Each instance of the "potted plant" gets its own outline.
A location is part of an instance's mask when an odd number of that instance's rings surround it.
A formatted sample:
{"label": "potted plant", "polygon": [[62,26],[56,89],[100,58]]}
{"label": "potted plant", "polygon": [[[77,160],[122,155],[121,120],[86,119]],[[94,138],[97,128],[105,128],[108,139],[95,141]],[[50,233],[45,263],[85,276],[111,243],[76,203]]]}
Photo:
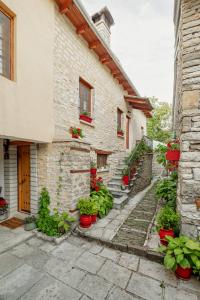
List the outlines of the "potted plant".
{"label": "potted plant", "polygon": [[7,202],[4,198],[0,197],[0,221],[5,220],[7,217],[8,219],[8,204]]}
{"label": "potted plant", "polygon": [[199,210],[200,208],[200,198],[197,198],[195,201],[197,209]]}
{"label": "potted plant", "polygon": [[164,262],[165,267],[174,271],[177,277],[184,280],[189,280],[192,274],[192,270],[193,268],[195,273],[199,269],[200,247],[200,243],[197,241],[195,241],[186,236],[182,236],[175,238],[173,238],[169,236],[166,237],[166,238],[168,242],[168,246],[161,246],[159,249],[160,252],[165,253]]}
{"label": "potted plant", "polygon": [[84,121],[88,123],[92,123],[92,118],[90,117],[90,113],[86,111],[85,111],[81,112],[81,113],[79,117],[79,119]]}
{"label": "potted plant", "polygon": [[173,237],[175,236],[174,231],[178,226],[180,221],[180,215],[177,213],[171,208],[166,206],[160,210],[156,218],[157,227],[159,231],[160,240],[161,244],[166,245],[167,245],[168,241],[167,243],[166,237],[169,236]]}
{"label": "potted plant", "polygon": [[35,216],[27,216],[29,217],[25,218],[24,223],[24,228],[26,231],[30,231],[36,228],[36,220]]}
{"label": "potted plant", "polygon": [[91,216],[94,212],[93,207],[93,203],[88,199],[83,198],[81,199],[80,199],[77,205],[78,210],[79,208],[80,216],[80,226],[84,228],[89,228],[91,226],[92,222],[92,218]]}
{"label": "potted plant", "polygon": [[90,171],[91,175],[96,176],[97,171],[96,164],[92,161],[90,164]]}
{"label": "potted plant", "polygon": [[91,211],[91,218],[92,224],[96,223],[97,221],[97,217],[99,209],[99,205],[96,200],[92,199],[90,199],[90,201],[93,205]]}
{"label": "potted plant", "polygon": [[168,143],[168,149],[166,153],[166,160],[173,161],[179,161],[180,157],[180,145],[177,141],[175,144],[175,142],[173,143]]}
{"label": "potted plant", "polygon": [[123,178],[122,176],[122,180],[124,184],[125,185],[129,185],[129,169],[128,168],[124,168],[122,172]]}
{"label": "potted plant", "polygon": [[91,177],[91,189],[96,191],[97,193],[101,188],[101,187],[103,184],[103,179],[101,177],[95,178],[97,177],[93,177],[92,179]]}
{"label": "potted plant", "polygon": [[71,127],[70,130],[70,132],[72,136],[72,138],[74,138],[78,139],[79,137],[82,138],[84,137],[82,131],[82,129],[74,127]]}
{"label": "potted plant", "polygon": [[124,132],[119,126],[117,129],[117,134],[120,136],[124,136]]}

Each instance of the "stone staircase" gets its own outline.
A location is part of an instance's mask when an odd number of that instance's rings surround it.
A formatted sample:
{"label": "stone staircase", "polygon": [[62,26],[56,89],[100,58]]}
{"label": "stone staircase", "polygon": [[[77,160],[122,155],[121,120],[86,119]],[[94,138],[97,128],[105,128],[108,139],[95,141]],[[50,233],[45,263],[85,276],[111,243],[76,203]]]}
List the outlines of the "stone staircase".
{"label": "stone staircase", "polygon": [[[122,182],[122,172],[125,167],[127,167],[127,163],[126,165],[125,160],[124,158],[118,165],[118,167],[117,167],[114,175],[110,182],[108,184],[108,188],[114,198],[114,208],[117,209],[122,209],[127,203],[129,199],[129,195],[131,192],[132,188],[134,185],[137,178],[138,178],[140,169],[143,162],[141,161],[138,166],[137,166],[135,175],[130,181],[130,182],[129,186],[124,186]],[[122,188],[123,186],[123,190]]]}

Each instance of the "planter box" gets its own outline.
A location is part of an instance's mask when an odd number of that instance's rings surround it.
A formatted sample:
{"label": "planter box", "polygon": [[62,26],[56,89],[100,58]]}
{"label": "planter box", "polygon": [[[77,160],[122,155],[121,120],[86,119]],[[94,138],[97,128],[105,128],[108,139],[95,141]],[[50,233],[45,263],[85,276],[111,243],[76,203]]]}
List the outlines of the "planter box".
{"label": "planter box", "polygon": [[91,117],[84,115],[81,114],[79,117],[79,119],[84,121],[88,123],[92,123],[92,119],[93,120]]}
{"label": "planter box", "polygon": [[40,232],[36,229],[35,228],[34,232],[37,237],[42,239],[43,240],[50,242],[51,242],[57,245],[61,244],[64,240],[68,239],[68,238],[71,234],[71,230],[69,231],[65,234],[60,237],[52,237],[48,236],[45,234],[41,232]]}
{"label": "planter box", "polygon": [[166,160],[173,161],[179,161],[180,157],[180,150],[168,150],[166,154]]}

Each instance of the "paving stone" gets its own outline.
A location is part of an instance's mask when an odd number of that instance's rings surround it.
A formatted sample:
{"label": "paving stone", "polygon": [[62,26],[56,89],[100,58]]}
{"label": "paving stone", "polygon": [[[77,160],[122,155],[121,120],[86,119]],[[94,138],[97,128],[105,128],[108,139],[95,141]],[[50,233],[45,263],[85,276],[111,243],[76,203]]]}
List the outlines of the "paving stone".
{"label": "paving stone", "polygon": [[91,298],[86,297],[88,296],[82,295],[84,296],[80,299],[83,300],[90,300]]}
{"label": "paving stone", "polygon": [[105,229],[104,234],[103,232],[102,238],[106,240],[110,240],[108,241],[112,240],[116,233],[116,231],[115,230]]}
{"label": "paving stone", "polygon": [[45,243],[47,242],[45,241],[44,241],[36,237],[33,237],[27,241],[26,240],[26,244],[28,244],[30,246],[34,247],[38,247],[44,244]]}
{"label": "paving stone", "polygon": [[165,290],[165,300],[173,300],[171,299],[176,300],[198,300],[198,299],[197,295],[192,294],[186,291],[177,289],[178,288],[170,287],[166,287]]}
{"label": "paving stone", "polygon": [[109,218],[115,219],[117,215],[118,216],[120,214],[119,210],[112,209],[107,216]]}
{"label": "paving stone", "polygon": [[125,288],[131,275],[131,271],[110,261],[106,261],[106,262],[101,269],[98,274],[100,276],[122,288]]}
{"label": "paving stone", "polygon": [[136,295],[145,299],[151,300],[161,300],[162,298],[162,290],[160,286],[161,283],[151,278],[146,277],[140,274],[133,272],[127,288],[125,289],[135,295]]}
{"label": "paving stone", "polygon": [[39,249],[47,253],[49,253],[55,249],[56,249],[56,245],[55,245],[52,243],[46,241],[44,244],[39,247]]}
{"label": "paving stone", "polygon": [[14,256],[15,255],[20,258],[23,258],[33,253],[34,251],[34,249],[26,244],[24,243],[23,243],[19,245],[14,248],[13,249],[11,252]]}
{"label": "paving stone", "polygon": [[13,299],[11,300],[17,299],[30,289],[32,286],[42,278],[43,274],[37,271],[33,268],[32,267],[25,264],[24,264],[8,275],[0,280],[0,299],[7,299],[5,300]]}
{"label": "paving stone", "polygon": [[68,242],[76,246],[82,246],[83,245],[85,240],[82,238],[75,236],[71,235],[68,239]]}
{"label": "paving stone", "polygon": [[71,263],[69,263],[55,257],[51,257],[47,262],[44,267],[45,268],[43,269],[51,275],[57,278],[62,280],[63,277],[71,270],[73,266],[73,262]]}
{"label": "paving stone", "polygon": [[88,274],[82,281],[78,288],[79,290],[91,298],[95,300],[101,300],[105,299],[108,293],[112,286],[113,285],[102,278],[101,278],[96,275],[92,275]]}
{"label": "paving stone", "polygon": [[200,282],[193,277],[194,278],[192,278],[188,281],[184,281],[180,280],[179,282],[179,286],[182,290],[182,288],[185,289],[186,289],[199,293],[199,297],[200,295]]}
{"label": "paving stone", "polygon": [[49,258],[48,254],[43,252],[38,249],[35,250],[35,251],[28,256],[27,255],[24,259],[24,262],[34,267],[35,269],[42,270],[42,269],[48,260]]}
{"label": "paving stone", "polygon": [[175,275],[173,274],[175,273],[168,270],[162,265],[158,263],[150,261],[151,260],[140,259],[139,269],[138,272],[153,278],[158,280],[163,281],[166,283],[168,283],[174,286],[176,286],[178,285],[178,281]]}
{"label": "paving stone", "polygon": [[101,238],[103,234],[104,230],[103,228],[95,228],[97,229],[93,228],[88,235],[93,237],[96,238]]}
{"label": "paving stone", "polygon": [[84,249],[81,249],[81,248],[71,244],[67,242],[63,242],[62,244],[58,246],[55,250],[53,250],[52,254],[57,257],[66,261],[70,263],[75,262],[80,255],[84,252]]}
{"label": "paving stone", "polygon": [[139,262],[139,257],[135,255],[129,254],[124,252],[124,254],[123,252],[120,258],[119,263],[119,264],[124,267],[134,271],[137,271],[138,266]]}
{"label": "paving stone", "polygon": [[134,300],[139,299],[135,297],[125,292],[125,291],[118,287],[113,287],[115,288],[111,290],[107,299],[110,300]]}
{"label": "paving stone", "polygon": [[96,274],[102,265],[105,261],[105,259],[101,257],[95,255],[89,252],[86,252],[82,254],[76,262],[76,266],[91,273],[92,273]]}
{"label": "paving stone", "polygon": [[102,250],[103,248],[104,247],[97,244],[94,244],[89,250],[91,253],[96,254],[100,253]]}
{"label": "paving stone", "polygon": [[24,263],[18,258],[14,256],[9,253],[3,253],[0,257],[0,278],[1,278],[12,271],[16,269],[21,265]]}
{"label": "paving stone", "polygon": [[98,254],[101,256],[107,258],[116,262],[118,261],[120,256],[120,252],[109,248],[104,248],[101,253]]}
{"label": "paving stone", "polygon": [[46,300],[50,299],[65,300],[76,300],[80,299],[81,295],[78,291],[75,290],[70,287],[65,285],[58,281],[50,277],[45,276],[45,277],[40,280],[34,287],[23,296],[20,300]]}
{"label": "paving stone", "polygon": [[94,228],[103,228],[107,226],[110,222],[111,221],[106,218],[108,217],[106,217],[103,219],[98,220],[98,221],[95,225],[94,223]]}

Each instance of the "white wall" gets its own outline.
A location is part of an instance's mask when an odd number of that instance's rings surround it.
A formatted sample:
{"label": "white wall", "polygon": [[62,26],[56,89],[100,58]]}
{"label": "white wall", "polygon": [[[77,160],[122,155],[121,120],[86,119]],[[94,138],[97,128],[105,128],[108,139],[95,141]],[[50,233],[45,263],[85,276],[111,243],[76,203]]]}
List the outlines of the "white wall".
{"label": "white wall", "polygon": [[1,190],[0,196],[2,196],[3,198],[4,194],[4,161],[3,146],[3,140],[0,139],[0,187],[2,187],[2,192]]}
{"label": "white wall", "polygon": [[142,136],[142,131],[141,127],[145,128],[144,129],[143,132],[145,136],[147,131],[146,124],[147,126],[147,121],[146,117],[142,111],[135,109],[133,109],[132,114],[132,133],[133,133],[132,137],[132,141],[133,145],[135,145],[137,140],[141,140]]}

